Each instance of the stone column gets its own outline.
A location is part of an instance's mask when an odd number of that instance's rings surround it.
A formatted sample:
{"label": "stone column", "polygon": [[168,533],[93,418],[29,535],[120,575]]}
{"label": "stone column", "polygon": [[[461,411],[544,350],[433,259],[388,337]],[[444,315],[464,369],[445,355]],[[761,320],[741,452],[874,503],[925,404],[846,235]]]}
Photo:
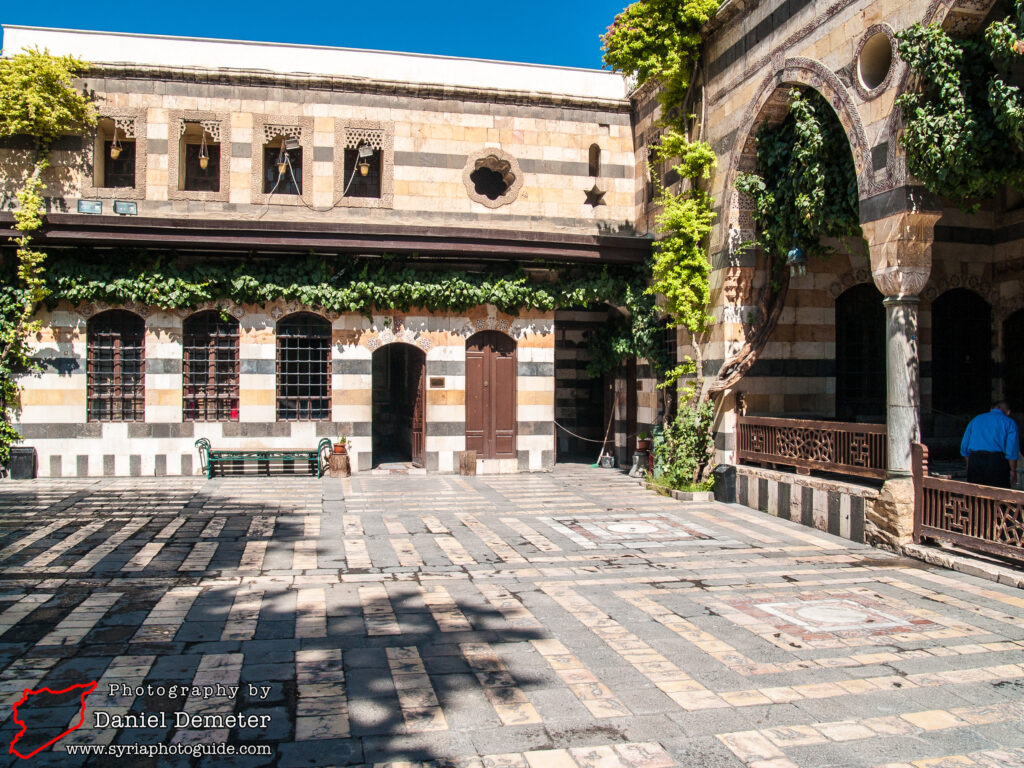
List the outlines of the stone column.
{"label": "stone column", "polygon": [[[918,296],[929,278],[934,227],[941,213],[935,206],[921,205],[912,188],[902,188],[861,203],[862,227],[868,245],[874,282],[885,297],[886,321],[887,421],[887,478],[879,499],[867,516],[866,540],[898,549],[910,541],[913,531],[913,491],[910,454],[911,444],[920,440],[920,392],[918,346]],[[872,220],[872,211],[882,214]]]}
{"label": "stone column", "polygon": [[918,346],[918,296],[890,296],[883,300],[886,312],[887,446],[887,477],[909,477],[911,473],[910,445],[920,441],[920,392]]}

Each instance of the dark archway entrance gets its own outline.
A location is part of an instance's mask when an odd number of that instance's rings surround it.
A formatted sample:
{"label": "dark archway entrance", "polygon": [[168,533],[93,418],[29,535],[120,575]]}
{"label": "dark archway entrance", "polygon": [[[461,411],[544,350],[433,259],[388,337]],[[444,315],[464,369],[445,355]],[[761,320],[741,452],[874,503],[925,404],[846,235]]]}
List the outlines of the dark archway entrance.
{"label": "dark archway entrance", "polygon": [[383,346],[374,352],[372,360],[372,448],[374,465],[395,462],[409,462],[418,467],[424,466],[425,422],[425,352],[409,344],[395,343]]}
{"label": "dark archway entrance", "polygon": [[867,283],[852,287],[839,296],[836,303],[836,417],[842,420],[884,423],[886,416],[886,321],[882,295],[873,284]]}
{"label": "dark archway entrance", "polygon": [[937,298],[932,305],[932,403],[937,418],[944,415],[974,415],[988,410],[991,404],[992,388],[991,360],[992,332],[991,306],[985,300],[970,290],[959,288],[948,291]]}
{"label": "dark archway entrance", "polygon": [[1004,321],[1002,330],[1003,348],[1003,375],[1004,397],[1009,403],[1012,411],[1016,414],[1024,414],[1024,309],[1015,312]]}
{"label": "dark archway entrance", "polygon": [[[560,462],[593,462],[599,455],[607,429],[614,392],[614,375],[591,376],[586,372],[590,362],[589,337],[607,323],[610,309],[603,305],[584,310],[555,310],[555,355],[556,419],[557,423],[556,460]],[[609,437],[609,445],[614,443],[614,432]]]}
{"label": "dark archway entrance", "polygon": [[491,459],[516,458],[516,384],[517,372],[516,341],[499,331],[484,331],[473,335],[466,342],[466,450],[476,450],[478,458]]}

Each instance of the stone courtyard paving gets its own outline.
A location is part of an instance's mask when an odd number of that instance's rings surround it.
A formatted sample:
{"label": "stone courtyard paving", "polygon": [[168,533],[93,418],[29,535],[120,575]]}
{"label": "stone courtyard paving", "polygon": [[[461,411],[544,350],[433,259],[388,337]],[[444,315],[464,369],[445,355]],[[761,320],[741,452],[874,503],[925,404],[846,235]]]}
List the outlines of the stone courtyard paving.
{"label": "stone courtyard paving", "polygon": [[[426,766],[573,768],[746,766],[750,768],[1024,766],[1024,594],[1010,588],[943,571],[734,506],[675,502],[644,490],[618,473],[576,467],[545,474],[489,477],[365,476],[348,480],[277,477],[48,480],[0,484],[0,691],[5,745],[19,733],[11,712],[25,688],[58,690],[97,680],[86,700],[86,724],[31,758],[31,765]],[[79,722],[76,692],[31,698],[18,713],[27,728],[16,746],[24,755]],[[114,748],[257,748],[267,755],[113,756]],[[71,754],[67,747],[107,748],[107,754]],[[177,711],[201,719],[179,723]]]}

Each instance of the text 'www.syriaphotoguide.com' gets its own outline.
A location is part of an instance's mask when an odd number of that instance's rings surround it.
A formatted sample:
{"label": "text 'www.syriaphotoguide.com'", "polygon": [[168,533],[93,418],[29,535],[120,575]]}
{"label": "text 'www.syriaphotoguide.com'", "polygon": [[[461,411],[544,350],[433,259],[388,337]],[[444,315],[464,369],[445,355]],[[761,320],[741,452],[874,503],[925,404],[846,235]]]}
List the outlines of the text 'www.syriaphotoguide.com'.
{"label": "text 'www.syriaphotoguide.com'", "polygon": [[197,744],[137,744],[113,745],[66,745],[66,752],[70,755],[101,755],[111,757],[135,757],[181,756],[198,757],[206,756],[253,755],[267,756],[272,754],[271,745]]}

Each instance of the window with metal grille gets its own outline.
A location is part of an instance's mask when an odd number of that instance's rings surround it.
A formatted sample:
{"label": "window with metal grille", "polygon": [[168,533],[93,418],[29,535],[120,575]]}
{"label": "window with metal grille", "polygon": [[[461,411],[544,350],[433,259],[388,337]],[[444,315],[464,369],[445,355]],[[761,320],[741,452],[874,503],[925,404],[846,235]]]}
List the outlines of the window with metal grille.
{"label": "window with metal grille", "polygon": [[325,319],[309,313],[298,313],[279,320],[277,327],[277,418],[281,421],[298,421],[329,420],[331,415],[330,370],[331,326]]}
{"label": "window with metal grille", "polygon": [[192,315],[184,322],[183,331],[184,391],[183,400],[185,421],[237,421],[239,397],[239,322],[233,317],[223,318],[218,311],[204,311]]}
{"label": "window with metal grille", "polygon": [[144,421],[145,394],[144,373],[145,339],[144,321],[142,317],[124,310],[110,310],[92,317],[87,324],[87,412],[89,421],[135,422]]}

